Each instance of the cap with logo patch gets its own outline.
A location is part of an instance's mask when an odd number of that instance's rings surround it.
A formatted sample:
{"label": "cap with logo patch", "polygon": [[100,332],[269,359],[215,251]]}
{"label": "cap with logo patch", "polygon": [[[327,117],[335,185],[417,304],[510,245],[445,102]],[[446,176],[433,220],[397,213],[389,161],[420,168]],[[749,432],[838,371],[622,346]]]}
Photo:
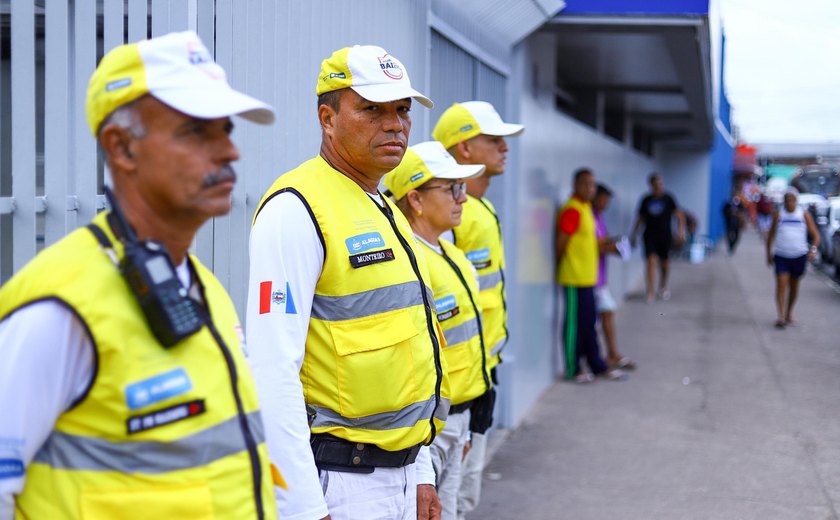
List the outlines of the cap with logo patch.
{"label": "cap with logo patch", "polygon": [[495,109],[492,104],[482,101],[470,101],[462,103],[455,103],[442,114],[431,135],[434,139],[443,143],[444,147],[448,149],[461,142],[482,134],[494,136],[516,136],[524,131],[524,125],[505,123]]}
{"label": "cap with logo patch", "polygon": [[474,165],[461,165],[450,155],[439,141],[427,141],[408,148],[399,166],[384,176],[383,183],[396,200],[400,200],[410,191],[418,188],[433,178],[450,179],[465,179],[479,176],[484,172],[485,166],[480,164]]}
{"label": "cap with logo patch", "polygon": [[235,90],[228,84],[224,69],[215,63],[204,45],[193,31],[184,31],[116,47],[103,57],[89,81],[86,103],[87,120],[93,134],[97,135],[101,124],[114,110],[147,94],[176,110],[193,117],[208,119],[237,115],[259,124],[271,124],[274,120],[274,111],[268,104]]}
{"label": "cap with logo patch", "polygon": [[351,88],[362,97],[372,102],[389,102],[407,98],[412,98],[428,108],[434,107],[432,101],[419,92],[412,88],[408,72],[400,61],[378,46],[361,45],[339,49],[322,62],[316,89],[316,95],[345,88]]}

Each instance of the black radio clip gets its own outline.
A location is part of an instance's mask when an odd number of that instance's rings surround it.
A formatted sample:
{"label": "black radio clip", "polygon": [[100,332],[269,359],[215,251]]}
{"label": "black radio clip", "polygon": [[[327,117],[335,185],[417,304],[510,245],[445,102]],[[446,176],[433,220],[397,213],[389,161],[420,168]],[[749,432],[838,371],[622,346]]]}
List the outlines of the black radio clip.
{"label": "black radio clip", "polygon": [[[164,347],[169,348],[200,330],[205,324],[196,302],[190,298],[187,290],[181,283],[165,246],[160,242],[149,240],[140,241],[124,216],[111,190],[105,186],[105,193],[112,210],[109,216],[109,223],[115,234],[124,246],[124,255],[117,265],[121,273],[137,300],[153,334]],[[100,241],[106,240],[103,246],[111,249],[111,243],[97,226],[89,226]]]}

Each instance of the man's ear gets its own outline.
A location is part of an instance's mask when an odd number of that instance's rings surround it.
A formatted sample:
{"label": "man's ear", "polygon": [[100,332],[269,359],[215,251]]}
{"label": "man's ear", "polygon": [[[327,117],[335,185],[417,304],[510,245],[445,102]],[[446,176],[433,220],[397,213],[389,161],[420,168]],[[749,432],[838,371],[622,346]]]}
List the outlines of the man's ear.
{"label": "man's ear", "polygon": [[136,167],[136,163],[132,149],[132,144],[133,140],[128,131],[114,124],[108,124],[101,130],[99,141],[111,169],[121,171],[133,171]]}
{"label": "man's ear", "polygon": [[471,150],[469,140],[465,140],[458,143],[452,148],[450,154],[466,162],[471,158]]}
{"label": "man's ear", "polygon": [[321,104],[318,108],[318,118],[324,134],[328,136],[332,137],[334,132],[334,128],[336,111],[330,106],[326,104]]}

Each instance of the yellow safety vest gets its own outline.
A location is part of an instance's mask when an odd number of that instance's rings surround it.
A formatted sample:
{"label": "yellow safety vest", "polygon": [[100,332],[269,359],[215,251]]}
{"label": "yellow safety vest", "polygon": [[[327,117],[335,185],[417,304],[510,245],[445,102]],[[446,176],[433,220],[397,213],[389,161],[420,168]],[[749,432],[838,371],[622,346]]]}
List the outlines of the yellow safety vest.
{"label": "yellow safety vest", "polygon": [[[278,178],[263,197],[259,208],[278,193],[293,193],[308,208],[324,248],[324,265],[315,289],[303,363],[300,374],[312,433],[328,433],[350,442],[374,444],[386,450],[396,451],[432,441],[436,432],[441,431],[449,409],[449,390],[434,311],[427,266],[405,217],[388,202],[382,208],[355,183],[318,156]],[[294,224],[278,222],[278,226]]]}
{"label": "yellow safety vest", "polygon": [[[118,519],[125,520],[185,518],[199,519],[277,518],[271,475],[255,388],[240,343],[240,326],[234,307],[218,280],[193,257],[189,259],[201,284],[211,319],[201,330],[166,350],[153,336],[128,285],[89,229],[79,229],[39,254],[0,290],[0,320],[36,301],[55,301],[72,311],[88,331],[96,352],[95,372],[88,392],[59,416],[52,431],[27,468],[25,488],[16,501],[16,519]],[[121,244],[113,237],[103,212],[93,222],[109,236],[119,257],[123,253]]]}
{"label": "yellow safety vest", "polygon": [[446,346],[443,351],[447,364],[453,405],[464,403],[472,400],[489,390],[491,386],[482,335],[481,307],[478,297],[479,288],[471,264],[464,253],[446,240],[439,240],[443,256],[420,240],[429,267],[437,317],[446,340]]}
{"label": "yellow safety vest", "polygon": [[453,229],[455,245],[464,252],[478,272],[479,280],[485,346],[488,350],[487,360],[490,370],[502,361],[500,354],[508,339],[504,269],[505,265],[503,240],[501,226],[492,203],[485,198],[479,199],[468,195],[467,200],[463,205],[461,225]]}
{"label": "yellow safety vest", "polygon": [[580,216],[578,230],[569,237],[565,252],[558,263],[557,270],[557,283],[564,286],[579,287],[593,287],[597,284],[598,262],[598,248],[596,235],[595,222],[590,203],[581,200],[576,197],[571,197],[561,209],[561,213],[569,208],[578,210]]}

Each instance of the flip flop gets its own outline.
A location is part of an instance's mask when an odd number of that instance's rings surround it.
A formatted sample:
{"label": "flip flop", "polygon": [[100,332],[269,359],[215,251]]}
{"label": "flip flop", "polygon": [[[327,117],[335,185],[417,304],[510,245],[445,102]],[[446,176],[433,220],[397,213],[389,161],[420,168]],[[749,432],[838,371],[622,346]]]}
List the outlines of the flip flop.
{"label": "flip flop", "polygon": [[637,366],[635,362],[629,358],[623,356],[619,361],[611,365],[610,367],[625,370],[634,370]]}
{"label": "flip flop", "polygon": [[774,325],[775,328],[778,329],[784,329],[786,325],[784,321],[782,320],[777,320]]}

